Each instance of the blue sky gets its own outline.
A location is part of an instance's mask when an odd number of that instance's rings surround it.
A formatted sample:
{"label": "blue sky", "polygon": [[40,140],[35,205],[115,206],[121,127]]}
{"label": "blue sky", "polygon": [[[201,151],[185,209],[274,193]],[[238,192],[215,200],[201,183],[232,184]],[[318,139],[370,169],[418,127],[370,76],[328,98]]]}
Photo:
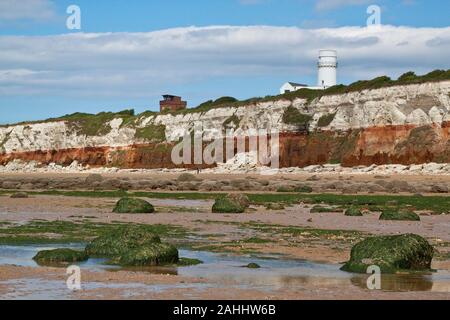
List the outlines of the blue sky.
{"label": "blue sky", "polygon": [[[182,95],[193,107],[203,101],[227,95],[243,98],[276,94],[283,81],[294,81],[315,84],[316,73],[315,66],[317,50],[327,47],[338,49],[340,61],[339,82],[346,83],[383,74],[395,77],[405,71],[412,70],[422,73],[437,68],[448,69],[450,49],[449,19],[450,1],[428,0],[372,0],[183,0],[160,1],[124,0],[0,0],[0,124],[39,119],[80,111],[93,113],[105,110],[115,111],[132,107],[139,112],[148,109],[157,110],[160,93],[172,93]],[[67,6],[75,4],[81,8],[82,32],[68,31],[65,25]],[[370,3],[381,6],[381,23],[386,26],[377,31],[366,29],[367,8]]]}

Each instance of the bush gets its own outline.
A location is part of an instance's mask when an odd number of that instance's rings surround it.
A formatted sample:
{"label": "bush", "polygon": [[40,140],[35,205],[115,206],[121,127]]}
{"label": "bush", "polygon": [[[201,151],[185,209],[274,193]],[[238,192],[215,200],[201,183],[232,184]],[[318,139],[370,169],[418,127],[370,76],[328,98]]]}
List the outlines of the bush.
{"label": "bush", "polygon": [[410,234],[405,235],[385,236],[381,236],[369,238],[355,245],[351,251],[351,259],[340,269],[346,271],[360,273],[366,273],[368,267],[372,265],[379,266],[383,273],[394,273],[401,270],[430,270],[434,251],[432,246],[423,238],[417,235]]}
{"label": "bush", "polygon": [[318,121],[318,127],[325,127],[329,126],[334,119],[336,114],[337,113],[335,113],[331,114],[323,115]]}
{"label": "bush", "polygon": [[233,103],[239,101],[236,98],[232,97],[225,96],[220,98],[219,98],[214,101],[214,104],[217,105],[228,103]]}
{"label": "bush", "polygon": [[155,210],[153,206],[148,202],[144,200],[135,198],[130,198],[126,197],[121,199],[117,202],[115,207],[113,210],[114,213],[153,213]]}
{"label": "bush", "polygon": [[309,123],[312,119],[313,118],[309,115],[302,114],[298,109],[292,106],[290,106],[284,111],[282,119],[285,124],[294,125],[295,125],[302,128],[307,129]]}
{"label": "bush", "polygon": [[141,128],[137,128],[135,134],[135,138],[147,140],[148,141],[161,142],[166,140],[166,136],[165,133],[166,129],[165,125],[160,125],[150,124],[145,127]]}
{"label": "bush", "polygon": [[410,71],[410,72],[405,73],[398,78],[398,81],[403,82],[405,82],[414,80],[418,79],[417,75],[414,72]]}

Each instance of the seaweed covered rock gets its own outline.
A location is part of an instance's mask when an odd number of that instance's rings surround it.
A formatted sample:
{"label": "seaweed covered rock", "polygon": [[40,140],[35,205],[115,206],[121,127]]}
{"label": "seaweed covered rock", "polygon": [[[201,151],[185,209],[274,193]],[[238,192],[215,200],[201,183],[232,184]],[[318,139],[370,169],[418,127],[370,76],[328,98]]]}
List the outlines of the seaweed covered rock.
{"label": "seaweed covered rock", "polygon": [[420,221],[420,217],[414,212],[408,209],[386,209],[388,210],[383,210],[381,215],[379,219],[382,220],[406,221]]}
{"label": "seaweed covered rock", "polygon": [[244,267],[247,267],[245,268],[253,269],[257,269],[261,268],[260,265],[259,265],[256,263],[250,263]]}
{"label": "seaweed covered rock", "polygon": [[69,249],[55,249],[53,250],[49,250],[39,251],[33,258],[33,260],[42,265],[50,264],[68,264],[76,262],[80,262],[88,260],[88,256],[85,251],[80,251]]}
{"label": "seaweed covered rock", "polygon": [[365,273],[368,267],[372,265],[379,266],[383,273],[394,273],[400,270],[429,270],[431,266],[434,250],[427,240],[418,235],[410,234],[387,236],[379,236],[366,239],[356,244],[351,251],[351,259],[340,269],[348,272]]}
{"label": "seaweed covered rock", "polygon": [[110,263],[126,266],[154,266],[166,264],[170,264],[177,263],[179,259],[178,254],[178,250],[172,245],[164,243],[154,243],[150,244],[124,252],[121,255],[111,258]]}
{"label": "seaweed covered rock", "polygon": [[113,230],[95,239],[86,246],[86,253],[91,256],[110,258],[110,263],[129,266],[149,266],[174,263],[178,262],[178,250],[173,246],[169,244],[161,243],[159,236],[150,231],[144,226],[128,226]]}
{"label": "seaweed covered rock", "polygon": [[250,202],[247,196],[240,194],[229,194],[223,197],[216,199],[214,204],[212,208],[212,213],[243,213],[248,206],[249,208]]}
{"label": "seaweed covered rock", "polygon": [[153,206],[148,202],[144,200],[135,198],[130,198],[126,197],[128,198],[123,198],[119,200],[116,204],[115,208],[113,210],[114,213],[153,213],[155,210]]}
{"label": "seaweed covered rock", "polygon": [[356,207],[350,207],[345,211],[345,215],[348,216],[353,216],[351,217],[359,216],[363,216],[363,214],[360,208]]}

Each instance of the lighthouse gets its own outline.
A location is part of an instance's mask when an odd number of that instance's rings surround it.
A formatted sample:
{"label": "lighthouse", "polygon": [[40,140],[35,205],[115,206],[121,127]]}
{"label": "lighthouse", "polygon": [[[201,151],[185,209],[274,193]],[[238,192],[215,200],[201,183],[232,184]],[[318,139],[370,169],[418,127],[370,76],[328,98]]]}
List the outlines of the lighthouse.
{"label": "lighthouse", "polygon": [[338,65],[337,58],[337,50],[319,50],[318,73],[318,86],[324,89],[333,86],[337,85],[337,69]]}

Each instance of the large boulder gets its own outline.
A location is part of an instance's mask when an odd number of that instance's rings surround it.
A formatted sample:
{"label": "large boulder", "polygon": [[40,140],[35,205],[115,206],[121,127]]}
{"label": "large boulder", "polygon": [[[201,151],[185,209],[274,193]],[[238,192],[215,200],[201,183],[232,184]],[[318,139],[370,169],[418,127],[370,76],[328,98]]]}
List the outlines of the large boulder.
{"label": "large boulder", "polygon": [[248,197],[242,194],[229,194],[224,197],[217,198],[212,208],[212,213],[244,213],[245,209],[249,207],[250,203]]}
{"label": "large boulder", "polygon": [[351,259],[340,269],[345,271],[359,273],[366,273],[368,267],[372,265],[378,266],[383,273],[394,273],[401,270],[430,270],[434,251],[433,247],[425,239],[420,236],[412,234],[403,234],[405,235],[381,236],[371,237],[360,242],[353,247],[351,251]]}
{"label": "large boulder", "polygon": [[86,261],[88,259],[88,255],[83,251],[78,251],[70,249],[56,249],[50,250],[39,251],[32,259],[41,265],[64,264],[70,264],[70,263]]}
{"label": "large boulder", "polygon": [[420,221],[420,216],[415,213],[414,211],[407,209],[386,209],[388,210],[383,210],[381,215],[379,219],[382,220],[405,221]]}
{"label": "large boulder", "polygon": [[117,229],[107,233],[95,239],[87,245],[86,252],[89,256],[110,258],[110,263],[127,266],[152,266],[156,265],[177,263],[179,259],[178,251],[174,246],[161,242],[159,236],[150,231],[144,226],[129,226]]}
{"label": "large boulder", "polygon": [[155,210],[152,204],[144,200],[135,198],[130,198],[126,197],[121,199],[117,202],[115,207],[113,210],[114,213],[136,213],[134,214],[143,213],[153,213]]}

